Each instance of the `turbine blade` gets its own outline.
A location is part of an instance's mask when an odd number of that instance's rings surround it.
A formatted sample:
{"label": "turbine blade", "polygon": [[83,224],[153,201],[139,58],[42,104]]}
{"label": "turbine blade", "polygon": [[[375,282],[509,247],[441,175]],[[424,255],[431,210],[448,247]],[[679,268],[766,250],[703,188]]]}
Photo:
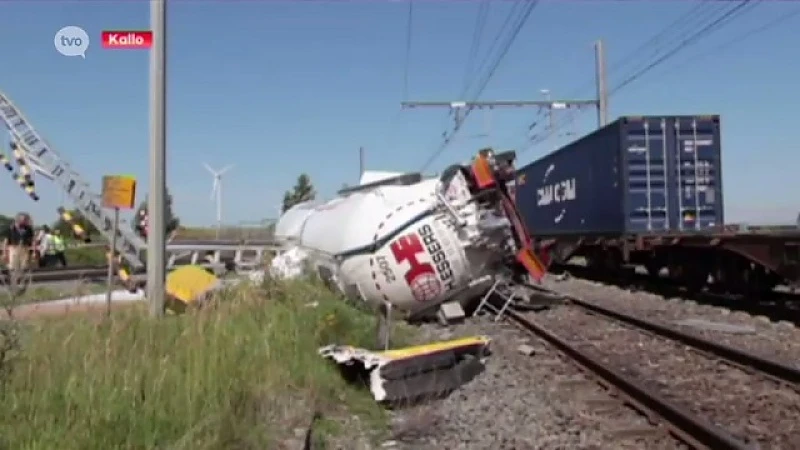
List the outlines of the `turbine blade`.
{"label": "turbine blade", "polygon": [[217,175],[221,175],[225,173],[234,167],[234,165],[232,164],[225,167],[218,172]]}
{"label": "turbine blade", "polygon": [[208,163],[202,163],[203,165],[210,173],[215,174],[215,172],[210,166]]}

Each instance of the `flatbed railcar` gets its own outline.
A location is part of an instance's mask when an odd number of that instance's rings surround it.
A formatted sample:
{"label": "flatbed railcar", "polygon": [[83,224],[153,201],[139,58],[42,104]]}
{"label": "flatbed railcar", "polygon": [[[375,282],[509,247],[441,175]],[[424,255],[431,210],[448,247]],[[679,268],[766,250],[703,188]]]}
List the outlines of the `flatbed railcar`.
{"label": "flatbed railcar", "polygon": [[800,286],[800,230],[768,230],[724,225],[722,186],[720,124],[719,115],[704,116],[631,116],[623,117],[519,169],[514,189],[518,207],[538,245],[555,264],[563,263],[573,257],[583,257],[589,266],[598,271],[617,272],[631,265],[643,266],[653,276],[666,269],[669,277],[689,288],[709,287],[731,293],[751,293],[770,290],[779,285]]}

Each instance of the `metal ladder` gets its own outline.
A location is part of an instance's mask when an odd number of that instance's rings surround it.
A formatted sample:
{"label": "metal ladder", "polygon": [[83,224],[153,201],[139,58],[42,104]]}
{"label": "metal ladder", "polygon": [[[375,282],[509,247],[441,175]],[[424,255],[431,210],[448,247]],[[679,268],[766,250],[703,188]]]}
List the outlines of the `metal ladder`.
{"label": "metal ladder", "polygon": [[[23,153],[29,166],[42,175],[57,182],[72,200],[78,209],[110,242],[112,235],[113,215],[101,206],[101,197],[90,190],[90,185],[76,171],[71,168],[70,164],[49,145],[6,94],[0,91],[0,117]],[[118,229],[116,244],[116,250],[133,269],[139,269],[144,267],[142,255],[147,243],[129,227],[121,225]]]}
{"label": "metal ladder", "polygon": [[[499,321],[507,310],[514,305],[514,301],[524,299],[524,294],[520,291],[525,288],[502,276],[498,276],[493,284],[483,297],[475,311],[474,315],[478,315],[484,312],[495,314],[495,321]],[[500,306],[491,302],[492,297],[502,300]]]}

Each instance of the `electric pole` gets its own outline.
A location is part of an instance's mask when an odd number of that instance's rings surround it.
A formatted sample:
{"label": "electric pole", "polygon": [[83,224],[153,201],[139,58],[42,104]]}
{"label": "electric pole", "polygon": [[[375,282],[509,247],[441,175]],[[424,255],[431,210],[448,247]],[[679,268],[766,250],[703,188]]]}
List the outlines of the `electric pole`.
{"label": "electric pole", "polygon": [[363,147],[359,147],[359,181],[360,183],[360,179],[363,174],[365,170],[365,152]]}
{"label": "electric pole", "polygon": [[549,89],[541,89],[540,91],[544,97],[546,101],[551,102],[547,108],[547,120],[548,118],[547,132],[552,135],[555,131],[554,116],[554,111],[555,105],[552,103]]}
{"label": "electric pole", "polygon": [[405,109],[422,107],[433,108],[449,108],[453,114],[456,128],[461,125],[465,117],[466,111],[474,109],[515,108],[533,107],[541,109],[547,109],[549,126],[552,133],[554,127],[553,116],[553,109],[582,109],[588,107],[596,108],[598,112],[598,128],[606,125],[608,118],[608,95],[606,87],[605,59],[602,41],[598,40],[595,45],[597,99],[552,99],[549,90],[540,91],[546,98],[542,100],[516,100],[494,101],[407,101],[401,102],[401,107]]}
{"label": "electric pole", "polygon": [[595,44],[596,74],[597,94],[598,129],[604,126],[608,123],[608,94],[606,80],[606,73],[604,49],[602,40],[597,40]]}
{"label": "electric pole", "polygon": [[147,298],[149,302],[151,315],[161,317],[164,313],[166,265],[165,257],[166,233],[165,201],[166,193],[166,30],[166,0],[152,0],[150,16],[153,39],[150,62],[150,149],[148,210],[149,214],[148,221],[149,230],[147,242]]}

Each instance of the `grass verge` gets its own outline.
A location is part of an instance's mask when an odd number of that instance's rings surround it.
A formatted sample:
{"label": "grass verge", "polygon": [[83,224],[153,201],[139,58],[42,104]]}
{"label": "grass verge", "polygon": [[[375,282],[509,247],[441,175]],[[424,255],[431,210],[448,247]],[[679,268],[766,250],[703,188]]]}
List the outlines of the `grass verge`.
{"label": "grass verge", "polygon": [[105,247],[92,246],[90,247],[79,247],[67,248],[65,251],[65,256],[69,265],[73,266],[90,265],[103,265],[107,264],[106,251]]}
{"label": "grass verge", "polygon": [[299,281],[236,288],[219,294],[215,302],[202,310],[156,321],[134,309],[118,311],[108,322],[81,316],[20,323],[20,352],[4,356],[9,369],[0,384],[0,448],[105,450],[110,448],[241,449],[285,448],[286,439],[297,438],[300,430],[307,427],[315,410],[327,419],[319,428],[325,439],[354,432],[339,425],[358,415],[359,422],[374,430],[386,429],[384,410],[374,403],[366,390],[345,385],[334,366],[316,355],[319,346],[337,342],[369,347],[374,339],[374,318],[345,304],[315,282]]}
{"label": "grass verge", "polygon": [[[70,283],[61,283],[57,285],[46,285],[48,286],[34,285],[30,286],[24,293],[14,298],[13,301],[6,301],[8,297],[8,288],[4,286],[0,290],[0,304],[9,304],[18,305],[55,300],[72,297],[78,297],[87,295],[103,293],[107,291],[107,286],[100,284],[77,281]],[[114,288],[119,289],[119,287]]]}

